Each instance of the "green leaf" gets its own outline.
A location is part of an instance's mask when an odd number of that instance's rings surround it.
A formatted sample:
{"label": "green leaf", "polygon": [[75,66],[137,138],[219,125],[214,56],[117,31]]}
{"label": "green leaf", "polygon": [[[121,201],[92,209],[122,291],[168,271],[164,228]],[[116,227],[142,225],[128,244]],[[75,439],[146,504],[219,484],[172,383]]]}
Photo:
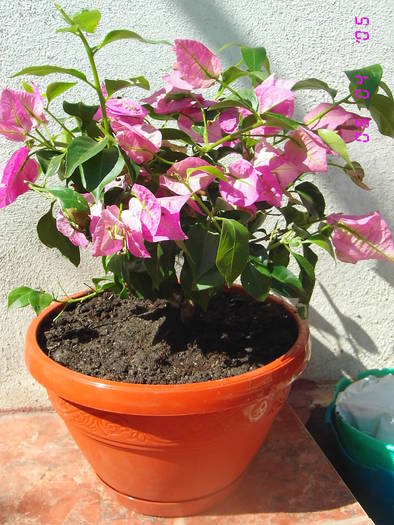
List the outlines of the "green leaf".
{"label": "green leaf", "polygon": [[66,153],[66,172],[65,177],[68,178],[73,174],[76,168],[88,160],[96,155],[104,149],[108,143],[108,137],[105,137],[102,141],[98,142],[87,136],[81,136],[74,138],[68,147]]}
{"label": "green leaf", "polygon": [[[205,312],[206,311],[210,298],[217,292],[217,288],[213,287],[200,290],[196,290],[193,285],[193,273],[187,258],[185,257],[180,276],[180,282],[184,295],[202,308]],[[224,281],[222,277],[222,286],[224,285]]]}
{"label": "green leaf", "polygon": [[80,262],[80,252],[78,247],[73,245],[70,240],[59,232],[56,226],[56,222],[52,214],[52,205],[50,209],[38,222],[37,229],[38,237],[43,244],[50,248],[56,248],[67,258],[71,261],[74,266],[78,266]]}
{"label": "green leaf", "polygon": [[8,296],[8,308],[21,308],[26,306],[30,304],[33,308],[37,314],[38,314],[53,301],[52,295],[40,290],[35,290],[28,287],[22,286],[12,290]]}
{"label": "green leaf", "polygon": [[223,286],[224,282],[223,278],[216,268],[216,257],[219,245],[220,235],[215,232],[211,232],[199,224],[195,224],[188,232],[188,239],[184,242],[185,250],[189,265],[192,271],[192,278],[190,284],[191,288],[198,290]]}
{"label": "green leaf", "polygon": [[269,251],[269,257],[271,261],[275,264],[285,266],[287,266],[289,262],[289,257],[290,255],[288,250],[282,243]]}
{"label": "green leaf", "polygon": [[253,87],[255,87],[262,83],[262,82],[268,78],[269,74],[268,70],[266,71],[251,71],[250,70],[249,75],[252,80]]}
{"label": "green leaf", "polygon": [[258,117],[254,114],[250,114],[243,118],[239,128],[241,130],[248,128],[255,125],[257,122]]}
{"label": "green leaf", "polygon": [[82,102],[76,103],[71,103],[63,100],[63,108],[66,113],[77,118],[83,132],[87,133],[89,137],[94,139],[99,137],[101,134],[96,122],[92,119],[99,107],[97,104],[92,106],[83,104]]}
{"label": "green leaf", "polygon": [[[344,71],[351,83],[350,87],[350,91],[353,95],[353,98],[358,102],[364,101],[367,108],[369,108],[371,102],[379,87],[383,73],[382,67],[380,63],[354,70]],[[370,96],[366,99],[358,99],[354,94],[355,89],[367,90]],[[363,79],[360,78],[365,76],[369,78]],[[361,81],[362,79],[362,83],[357,83]]]}
{"label": "green leaf", "polygon": [[140,166],[133,162],[130,158],[123,150],[119,149],[119,150],[123,157],[128,174],[129,174],[131,183],[134,184],[138,178],[140,173]]}
{"label": "green leaf", "polygon": [[91,191],[97,202],[105,186],[114,180],[120,175],[125,165],[124,159],[121,153],[115,147],[108,150],[105,150],[98,156],[92,158],[89,162],[93,162],[92,168],[96,178],[94,180],[87,176],[85,165],[84,168],[85,174],[88,184],[87,190]]}
{"label": "green leaf", "polygon": [[329,87],[327,83],[321,80],[314,78],[310,78],[297,82],[290,90],[294,91],[306,89],[315,90],[323,90],[330,94],[330,95],[334,101],[337,94],[337,90]]}
{"label": "green leaf", "polygon": [[384,135],[394,138],[394,102],[392,98],[384,96],[385,95],[376,94],[370,104],[369,109],[372,117],[376,123],[380,132]]}
{"label": "green leaf", "polygon": [[271,274],[272,284],[272,288],[279,292],[282,295],[286,297],[298,297],[304,300],[305,293],[300,280],[289,270],[284,266],[274,265]]}
{"label": "green leaf", "polygon": [[106,272],[110,271],[116,275],[121,275],[122,271],[122,264],[123,256],[118,254],[114,254],[106,257],[106,264],[107,268]]}
{"label": "green leaf", "polygon": [[323,217],[325,209],[325,203],[324,198],[316,186],[309,182],[304,182],[295,186],[295,191],[299,194],[304,206],[312,216],[319,217]]}
{"label": "green leaf", "polygon": [[50,163],[51,159],[57,156],[57,153],[52,150],[43,149],[36,151],[36,157],[43,172],[44,173],[46,173]]}
{"label": "green leaf", "polygon": [[387,95],[389,98],[393,99],[393,95],[389,87],[385,82],[381,81],[380,80],[379,86]]}
{"label": "green leaf", "polygon": [[86,32],[90,33],[94,33],[99,22],[101,18],[101,13],[97,10],[90,10],[84,9],[78,13],[73,16],[73,22],[81,29]]}
{"label": "green leaf", "polygon": [[352,164],[351,163],[347,150],[346,144],[342,138],[335,132],[331,130],[327,129],[319,129],[318,134],[323,141],[334,151],[340,155],[348,164]]}
{"label": "green leaf", "polygon": [[145,90],[150,90],[150,84],[149,82],[144,76],[140,75],[141,76],[130,77],[129,80],[131,86],[133,86],[141,88]]}
{"label": "green leaf", "polygon": [[152,287],[152,280],[142,265],[141,260],[129,255],[122,255],[122,277],[127,284],[130,291],[133,291],[137,297],[146,299],[149,298],[154,299],[157,295]]}
{"label": "green leaf", "polygon": [[249,234],[247,228],[235,220],[222,218],[222,227],[216,261],[217,267],[225,279],[227,286],[231,286],[235,280],[242,272],[247,262],[249,253],[248,240],[249,242]]}
{"label": "green leaf", "polygon": [[[84,183],[83,186],[89,192],[93,192],[107,175],[111,172],[119,159],[119,151],[115,146],[108,149],[106,148],[91,158],[80,166],[80,170],[82,170],[82,178]],[[122,156],[122,160],[120,168],[122,169],[125,163]],[[114,178],[120,173],[118,172]]]}
{"label": "green leaf", "polygon": [[40,150],[36,152],[36,157],[43,172],[48,178],[58,173],[61,167],[62,162],[64,158],[64,153],[59,155],[55,152],[51,150]]}
{"label": "green leaf", "polygon": [[150,85],[147,79],[143,76],[130,77],[132,78],[127,80],[117,79],[119,80],[105,79],[104,81],[107,92],[109,97],[114,93],[122,89],[129,87],[138,87],[146,90],[150,90]]}
{"label": "green leaf", "polygon": [[250,296],[259,301],[264,301],[266,298],[269,292],[271,284],[271,274],[267,267],[256,258],[254,257],[250,257],[241,275],[241,282],[244,289]]}
{"label": "green leaf", "polygon": [[77,103],[72,103],[65,101],[63,103],[63,109],[67,114],[72,116],[77,117],[84,123],[90,122],[97,111],[99,107],[98,105],[86,105],[81,102]]}
{"label": "green leaf", "polygon": [[282,213],[286,220],[286,225],[293,223],[300,225],[304,225],[308,221],[309,215],[307,212],[303,212],[289,204],[284,207],[280,208],[280,212]]}
{"label": "green leaf", "polygon": [[113,93],[131,86],[131,83],[129,81],[120,79],[118,80],[105,79],[104,81],[108,96],[109,97],[111,97]]}
{"label": "green leaf", "polygon": [[191,145],[194,145],[195,143],[191,137],[186,133],[178,129],[174,128],[160,128],[159,131],[161,132],[163,141],[164,140],[179,140]]}
{"label": "green leaf", "polygon": [[59,96],[66,91],[76,85],[76,82],[52,82],[54,83],[50,83],[47,87],[46,93],[48,105],[57,97]]}
{"label": "green leaf", "polygon": [[222,76],[222,80],[225,85],[221,86],[218,91],[217,98],[221,96],[225,90],[227,85],[229,85],[233,82],[239,78],[244,77],[250,78],[254,87],[264,81],[268,77],[268,73],[265,71],[249,71],[241,69],[236,66],[230,66],[227,70],[223,71]]}
{"label": "green leaf", "polygon": [[322,248],[326,251],[335,259],[335,255],[330,237],[333,230],[332,226],[324,226],[324,228],[319,231],[308,238],[308,242]]}
{"label": "green leaf", "polygon": [[24,75],[41,76],[46,76],[52,74],[63,74],[76,77],[85,82],[88,82],[85,74],[78,70],[70,68],[65,68],[57,66],[49,65],[44,65],[40,66],[32,66],[25,68],[11,76],[13,77]]}
{"label": "green leaf", "polygon": [[186,170],[187,180],[186,178],[187,182],[189,178],[193,173],[202,171],[207,173],[221,180],[226,181],[227,179],[226,177],[221,170],[217,167],[210,165],[205,165],[203,166],[198,166],[193,168],[189,168]]}
{"label": "green leaf", "polygon": [[32,288],[24,286],[19,287],[15,288],[8,294],[8,309],[15,308],[21,308],[26,306],[30,304],[30,293],[32,292]]}
{"label": "green leaf", "polygon": [[200,292],[200,291],[211,290],[215,289],[216,290],[224,286],[224,279],[218,270],[216,266],[213,267],[203,275],[199,279],[194,285],[195,289]]}
{"label": "green leaf", "polygon": [[224,278],[219,272],[216,266],[216,256],[218,249],[220,237],[218,233],[209,231],[202,224],[195,224],[188,232],[188,238],[181,247],[184,251],[184,262],[181,273],[180,282],[186,296],[204,309],[206,309],[209,299],[220,289],[224,287]]}
{"label": "green leaf", "polygon": [[28,83],[22,80],[21,83],[24,90],[29,93],[33,93],[34,91],[33,87]]}
{"label": "green leaf", "polygon": [[253,89],[251,88],[241,88],[239,89],[238,90],[238,94],[246,101],[247,101],[248,105],[255,110],[257,110],[259,105],[259,103],[256,95]]}
{"label": "green leaf", "polygon": [[73,26],[69,26],[56,29],[56,33],[64,33],[68,32],[77,35],[78,29],[79,29],[77,25],[71,25]]}
{"label": "green leaf", "polygon": [[300,268],[300,273],[299,278],[302,284],[302,286],[305,292],[305,299],[308,304],[312,295],[315,283],[315,266],[317,261],[317,257],[315,253],[307,246],[303,244],[304,256],[296,253],[292,254],[296,260]]}
{"label": "green leaf", "polygon": [[118,30],[114,30],[108,33],[100,44],[94,48],[94,52],[96,52],[105,46],[113,42],[120,40],[130,39],[139,41],[143,43],[156,44],[161,44],[172,45],[171,43],[165,40],[157,40],[159,41],[144,38],[138,34],[132,31],[125,29]]}
{"label": "green leaf", "polygon": [[262,115],[265,121],[265,125],[282,128],[286,130],[295,130],[299,128],[300,123],[292,119],[290,119],[282,115],[273,112],[267,111]]}
{"label": "green leaf", "polygon": [[173,243],[155,243],[147,247],[151,257],[144,260],[144,266],[152,281],[153,290],[157,290],[159,295],[163,294],[166,295],[166,291],[171,288],[177,283],[177,279],[174,266],[175,264],[175,252]]}
{"label": "green leaf", "polygon": [[57,175],[61,167],[65,154],[63,153],[64,154],[54,156],[50,161],[46,172],[46,176],[49,177],[56,175]]}
{"label": "green leaf", "polygon": [[89,212],[89,206],[86,200],[82,195],[75,191],[70,188],[64,187],[58,187],[54,188],[52,187],[45,190],[59,200],[60,203],[63,210],[73,209],[81,213],[85,212]]}
{"label": "green leaf", "polygon": [[249,71],[259,71],[263,66],[267,56],[266,49],[263,47],[257,47],[253,48],[249,47],[241,47],[240,49],[242,57]]}
{"label": "green leaf", "polygon": [[44,309],[52,303],[53,299],[52,295],[48,293],[41,291],[37,290],[33,290],[30,294],[29,299],[30,304],[34,310],[37,315]]}
{"label": "green leaf", "polygon": [[226,84],[230,84],[237,79],[248,75],[250,74],[246,71],[241,69],[235,66],[232,66],[222,72],[222,81]]}

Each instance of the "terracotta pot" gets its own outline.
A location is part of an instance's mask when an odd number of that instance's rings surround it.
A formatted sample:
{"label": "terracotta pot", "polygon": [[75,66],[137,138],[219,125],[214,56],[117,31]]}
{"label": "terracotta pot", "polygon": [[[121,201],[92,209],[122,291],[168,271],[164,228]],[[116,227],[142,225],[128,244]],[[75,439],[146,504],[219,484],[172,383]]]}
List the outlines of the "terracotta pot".
{"label": "terracotta pot", "polygon": [[40,348],[37,338],[41,323],[60,306],[53,304],[32,321],[27,333],[25,358],[28,368],[37,381],[44,386],[55,409],[63,419],[75,441],[99,477],[118,497],[122,503],[141,513],[159,516],[179,516],[197,513],[218,502],[232,490],[260,447],[270,428],[275,416],[288,396],[291,383],[303,370],[309,357],[309,331],[307,322],[301,320],[288,304],[271,296],[270,301],[280,302],[297,321],[299,333],[296,342],[286,354],[267,365],[256,370],[226,379],[190,384],[168,385],[141,385],[104,380],[77,373],[52,361]]}

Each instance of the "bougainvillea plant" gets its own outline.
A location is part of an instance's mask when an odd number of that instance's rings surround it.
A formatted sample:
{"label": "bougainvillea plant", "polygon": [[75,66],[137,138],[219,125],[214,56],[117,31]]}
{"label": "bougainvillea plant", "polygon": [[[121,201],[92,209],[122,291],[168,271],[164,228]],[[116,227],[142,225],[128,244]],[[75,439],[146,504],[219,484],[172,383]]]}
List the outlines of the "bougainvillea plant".
{"label": "bougainvillea plant", "polygon": [[[348,157],[347,144],[362,138],[372,119],[353,112],[354,108],[366,108],[382,134],[393,137],[394,130],[392,93],[382,79],[382,67],[378,64],[345,73],[350,82],[348,95],[337,101],[337,91],[315,77],[297,82],[272,75],[265,48],[240,47],[241,62],[224,70],[218,57],[199,41],[177,38],[173,46],[176,60],[161,89],[141,100],[119,96],[123,89],[136,87],[150,90],[148,81],[142,76],[125,79],[100,79],[94,57],[104,47],[124,38],[163,46],[171,43],[148,40],[129,30],[111,30],[100,43],[91,47],[86,35],[94,32],[101,16],[98,10],[84,10],[72,16],[57,7],[67,26],[59,29],[80,39],[90,61],[92,78],[78,70],[49,65],[27,67],[14,76],[44,76],[55,74],[72,77],[74,81],[49,83],[43,95],[35,83],[23,83],[23,91],[3,89],[0,102],[0,134],[22,145],[1,168],[0,207],[9,205],[26,192],[36,192],[46,199],[49,206],[37,225],[38,238],[48,247],[57,249],[77,267],[81,250],[90,250],[93,257],[101,257],[105,275],[94,279],[91,293],[74,301],[81,301],[109,289],[123,298],[132,293],[145,298],[164,297],[182,304],[196,304],[205,309],[210,298],[239,279],[246,293],[262,302],[270,291],[297,300],[301,311],[306,311],[314,285],[318,249],[323,249],[344,262],[354,263],[364,259],[394,259],[394,244],[388,227],[377,210],[361,216],[326,212],[324,199],[314,182],[332,165],[365,191],[363,167]],[[64,301],[50,293],[22,286],[9,293],[9,306],[32,306],[37,313],[53,301]],[[75,86],[77,79],[94,89],[100,105],[63,101],[64,115],[54,115],[52,101]],[[294,106],[297,90],[325,90],[333,100],[316,105],[301,119],[294,119]],[[236,88],[239,83],[249,82],[249,87]]]}

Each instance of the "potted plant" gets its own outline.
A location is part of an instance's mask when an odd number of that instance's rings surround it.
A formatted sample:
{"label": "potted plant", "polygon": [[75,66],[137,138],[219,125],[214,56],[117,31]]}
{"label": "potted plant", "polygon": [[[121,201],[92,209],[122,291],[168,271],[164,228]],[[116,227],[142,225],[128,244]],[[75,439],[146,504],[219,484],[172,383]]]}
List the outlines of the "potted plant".
{"label": "potted plant", "polygon": [[[314,182],[332,164],[364,190],[362,166],[348,157],[347,143],[365,139],[370,118],[353,113],[354,106],[368,109],[382,134],[393,136],[393,100],[379,64],[347,72],[350,94],[337,101],[337,92],[324,82],[313,78],[298,82],[280,79],[271,74],[265,48],[240,47],[241,62],[223,71],[219,58],[200,42],[184,39],[175,40],[176,65],[164,79],[164,87],[139,101],[118,95],[127,88],[151,89],[143,76],[126,79],[100,79],[94,59],[103,47],[123,38],[166,46],[168,42],[152,42],[129,30],[113,30],[92,47],[87,36],[94,32],[101,16],[98,10],[84,10],[71,16],[57,6],[65,24],[60,30],[80,39],[89,59],[91,74],[54,65],[30,66],[14,75],[26,77],[61,74],[70,80],[49,83],[43,96],[36,84],[23,82],[23,91],[3,90],[0,102],[0,134],[21,145],[1,169],[0,208],[9,205],[26,192],[38,192],[48,203],[37,227],[39,239],[48,247],[56,248],[78,266],[81,248],[102,259],[104,277],[94,278],[92,288],[68,298],[22,285],[9,293],[9,307],[32,306],[38,315],[29,326],[26,341],[26,363],[33,376],[47,389],[51,401],[101,480],[126,504],[143,513],[171,516],[196,513],[224,497],[233,489],[263,441],[294,380],[301,373],[309,357],[308,305],[313,291],[318,250],[322,249],[346,263],[370,258],[394,260],[394,245],[387,225],[377,212],[361,216],[326,212],[324,199]],[[56,115],[51,102],[72,88],[77,81],[87,84],[97,95],[99,105],[63,101],[64,115]],[[296,91],[306,89],[325,90],[333,99],[312,108],[302,120],[293,118]],[[249,82],[250,87],[236,87],[237,80]],[[286,299],[296,299],[298,314]]]}

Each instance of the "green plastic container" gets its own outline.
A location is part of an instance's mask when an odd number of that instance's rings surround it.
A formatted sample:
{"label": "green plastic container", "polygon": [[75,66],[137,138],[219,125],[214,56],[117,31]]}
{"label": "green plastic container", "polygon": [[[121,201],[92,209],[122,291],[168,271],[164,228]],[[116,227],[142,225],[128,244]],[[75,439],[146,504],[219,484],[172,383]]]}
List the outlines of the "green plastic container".
{"label": "green plastic container", "polygon": [[[374,468],[381,467],[394,472],[394,443],[386,443],[362,432],[347,423],[335,410],[336,427],[343,446],[355,461],[363,465]],[[389,374],[394,374],[394,368],[366,370],[358,375],[357,381],[371,375],[378,376],[383,376]],[[339,393],[348,387],[353,382],[346,378],[342,378],[336,385],[334,392],[334,404]]]}

